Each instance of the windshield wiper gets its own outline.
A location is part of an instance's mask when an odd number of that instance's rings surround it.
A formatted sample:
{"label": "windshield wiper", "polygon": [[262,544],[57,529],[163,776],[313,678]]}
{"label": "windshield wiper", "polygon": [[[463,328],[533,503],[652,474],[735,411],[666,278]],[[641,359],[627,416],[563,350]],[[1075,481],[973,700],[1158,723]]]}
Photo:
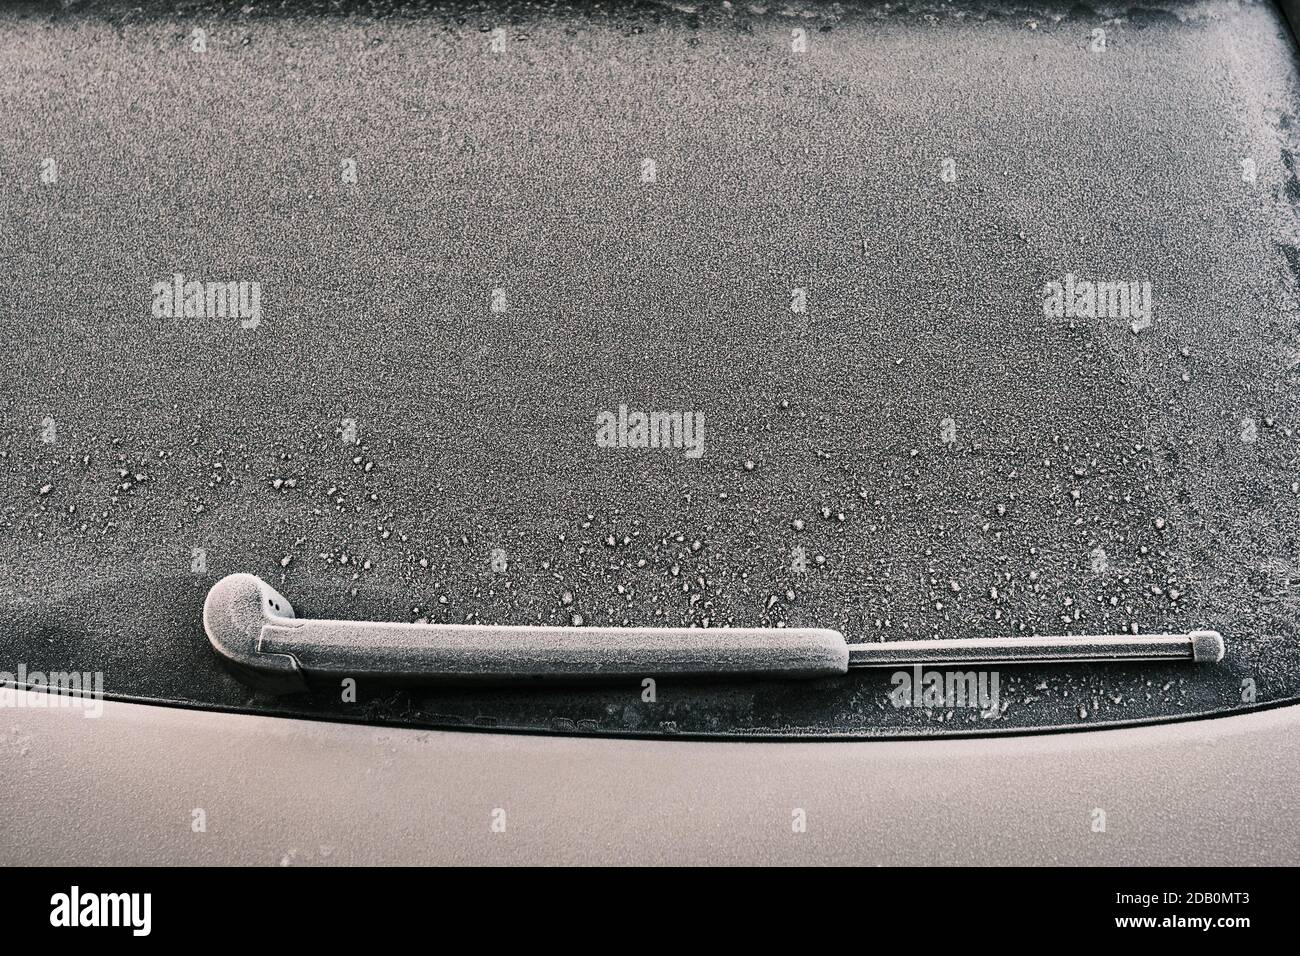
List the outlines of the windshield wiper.
{"label": "windshield wiper", "polygon": [[384,623],[297,618],[289,601],[257,576],[236,573],[220,580],[209,590],[204,607],[204,625],[212,645],[241,681],[278,694],[306,690],[310,679],[363,678],[395,682],[432,683],[447,681],[609,680],[658,676],[680,676],[810,678],[843,675],[851,668],[934,664],[975,665],[1050,662],[1159,660],[1217,662],[1225,655],[1220,633],[1206,630],[1184,634],[946,639],[848,644],[838,631],[818,628],[625,628]]}

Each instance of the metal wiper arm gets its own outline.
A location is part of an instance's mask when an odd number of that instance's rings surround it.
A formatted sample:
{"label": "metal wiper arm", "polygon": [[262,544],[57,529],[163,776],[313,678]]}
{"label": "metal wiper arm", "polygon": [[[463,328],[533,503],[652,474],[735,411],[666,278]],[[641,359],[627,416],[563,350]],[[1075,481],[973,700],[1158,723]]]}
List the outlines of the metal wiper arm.
{"label": "metal wiper arm", "polygon": [[606,680],[651,676],[752,676],[808,678],[844,675],[849,668],[929,664],[1012,664],[1053,661],[1170,660],[1218,661],[1223,655],[1223,641],[1216,631],[1200,631],[1187,635],[1157,635],[936,640],[848,644],[836,630],[811,628],[624,628],[381,623],[297,618],[289,601],[255,575],[237,574],[220,579],[210,590],[204,605],[204,625],[213,647],[244,682],[278,694],[308,689],[308,678],[357,678],[428,683],[445,681]]}
{"label": "metal wiper arm", "polygon": [[210,590],[203,607],[205,628],[213,646],[244,682],[279,693],[305,689],[307,677],[347,677],[428,683],[459,680],[504,681],[542,679],[579,681],[667,675],[747,675],[810,678],[846,673],[849,648],[837,630],[795,628],[624,628],[381,623],[296,618],[290,602],[258,577],[240,573],[219,580]]}

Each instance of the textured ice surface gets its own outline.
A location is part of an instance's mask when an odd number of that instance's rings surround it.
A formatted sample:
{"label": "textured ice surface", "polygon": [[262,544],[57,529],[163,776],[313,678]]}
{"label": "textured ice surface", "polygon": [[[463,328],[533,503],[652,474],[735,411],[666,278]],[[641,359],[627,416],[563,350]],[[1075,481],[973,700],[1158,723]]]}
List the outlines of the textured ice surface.
{"label": "textured ice surface", "polygon": [[[1295,69],[1291,37],[1270,5],[1203,4],[1144,10],[694,4],[571,8],[485,5],[317,16],[313,4],[200,6],[178,13],[88,4],[0,13],[1,330],[8,347],[0,400],[0,662],[101,669],[118,693],[239,705],[249,694],[217,667],[199,623],[205,589],[225,572],[252,571],[283,590],[303,615],[514,624],[825,626],[854,639],[1220,629],[1230,648],[1221,667],[1061,668],[1004,673],[1002,719],[892,709],[887,674],[815,683],[680,687],[648,705],[637,686],[620,690],[407,693],[338,706],[336,694],[274,706],[421,721],[633,731],[874,733],[1091,723],[1238,706],[1248,677],[1262,702],[1293,695],[1300,587],[1295,198]],[[253,329],[230,317],[155,318],[151,286],[172,276],[261,283],[261,322]],[[702,413],[706,451],[598,447],[595,415],[618,407]],[[1151,321],[1044,315],[1044,284],[1067,276],[1151,284]]]}

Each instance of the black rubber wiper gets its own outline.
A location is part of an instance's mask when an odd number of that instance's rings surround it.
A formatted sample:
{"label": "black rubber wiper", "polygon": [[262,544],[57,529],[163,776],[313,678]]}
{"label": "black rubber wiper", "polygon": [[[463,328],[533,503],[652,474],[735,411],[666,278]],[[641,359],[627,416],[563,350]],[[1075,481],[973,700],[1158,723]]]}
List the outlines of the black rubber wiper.
{"label": "black rubber wiper", "polygon": [[1171,660],[1218,662],[1225,653],[1220,633],[1206,630],[1183,634],[1002,638],[847,643],[839,631],[815,628],[623,628],[386,623],[297,618],[289,601],[257,576],[236,573],[220,580],[209,590],[204,607],[204,626],[214,648],[243,682],[277,694],[306,690],[310,680],[352,678],[394,682],[433,683],[450,681],[613,680],[654,676],[744,676],[800,679],[844,675],[849,668],[939,664],[970,665],[1095,661]]}

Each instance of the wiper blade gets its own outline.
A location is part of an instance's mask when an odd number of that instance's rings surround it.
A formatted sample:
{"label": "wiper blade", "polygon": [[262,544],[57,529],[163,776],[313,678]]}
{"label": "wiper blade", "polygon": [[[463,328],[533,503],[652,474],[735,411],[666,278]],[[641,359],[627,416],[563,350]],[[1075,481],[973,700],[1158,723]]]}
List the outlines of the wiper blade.
{"label": "wiper blade", "polygon": [[991,638],[914,640],[849,644],[849,667],[878,667],[919,664],[951,665],[1054,663],[1097,661],[1106,662],[1158,660],[1206,662],[1213,663],[1222,660],[1225,650],[1222,636],[1214,630],[1200,630],[1185,634],[1090,635],[1086,636],[1036,636],[1021,638]]}
{"label": "wiper blade", "polygon": [[389,623],[297,618],[288,599],[253,574],[234,574],[220,580],[209,590],[204,607],[204,623],[210,642],[229,667],[245,683],[277,694],[306,690],[310,679],[362,678],[392,682],[434,683],[443,681],[610,680],[656,676],[677,676],[810,678],[843,675],[851,668],[930,664],[1014,664],[1038,662],[1146,660],[1219,661],[1225,648],[1218,632],[1202,631],[1179,635],[1002,638],[908,641],[848,644],[838,631],[818,628],[622,628]]}

